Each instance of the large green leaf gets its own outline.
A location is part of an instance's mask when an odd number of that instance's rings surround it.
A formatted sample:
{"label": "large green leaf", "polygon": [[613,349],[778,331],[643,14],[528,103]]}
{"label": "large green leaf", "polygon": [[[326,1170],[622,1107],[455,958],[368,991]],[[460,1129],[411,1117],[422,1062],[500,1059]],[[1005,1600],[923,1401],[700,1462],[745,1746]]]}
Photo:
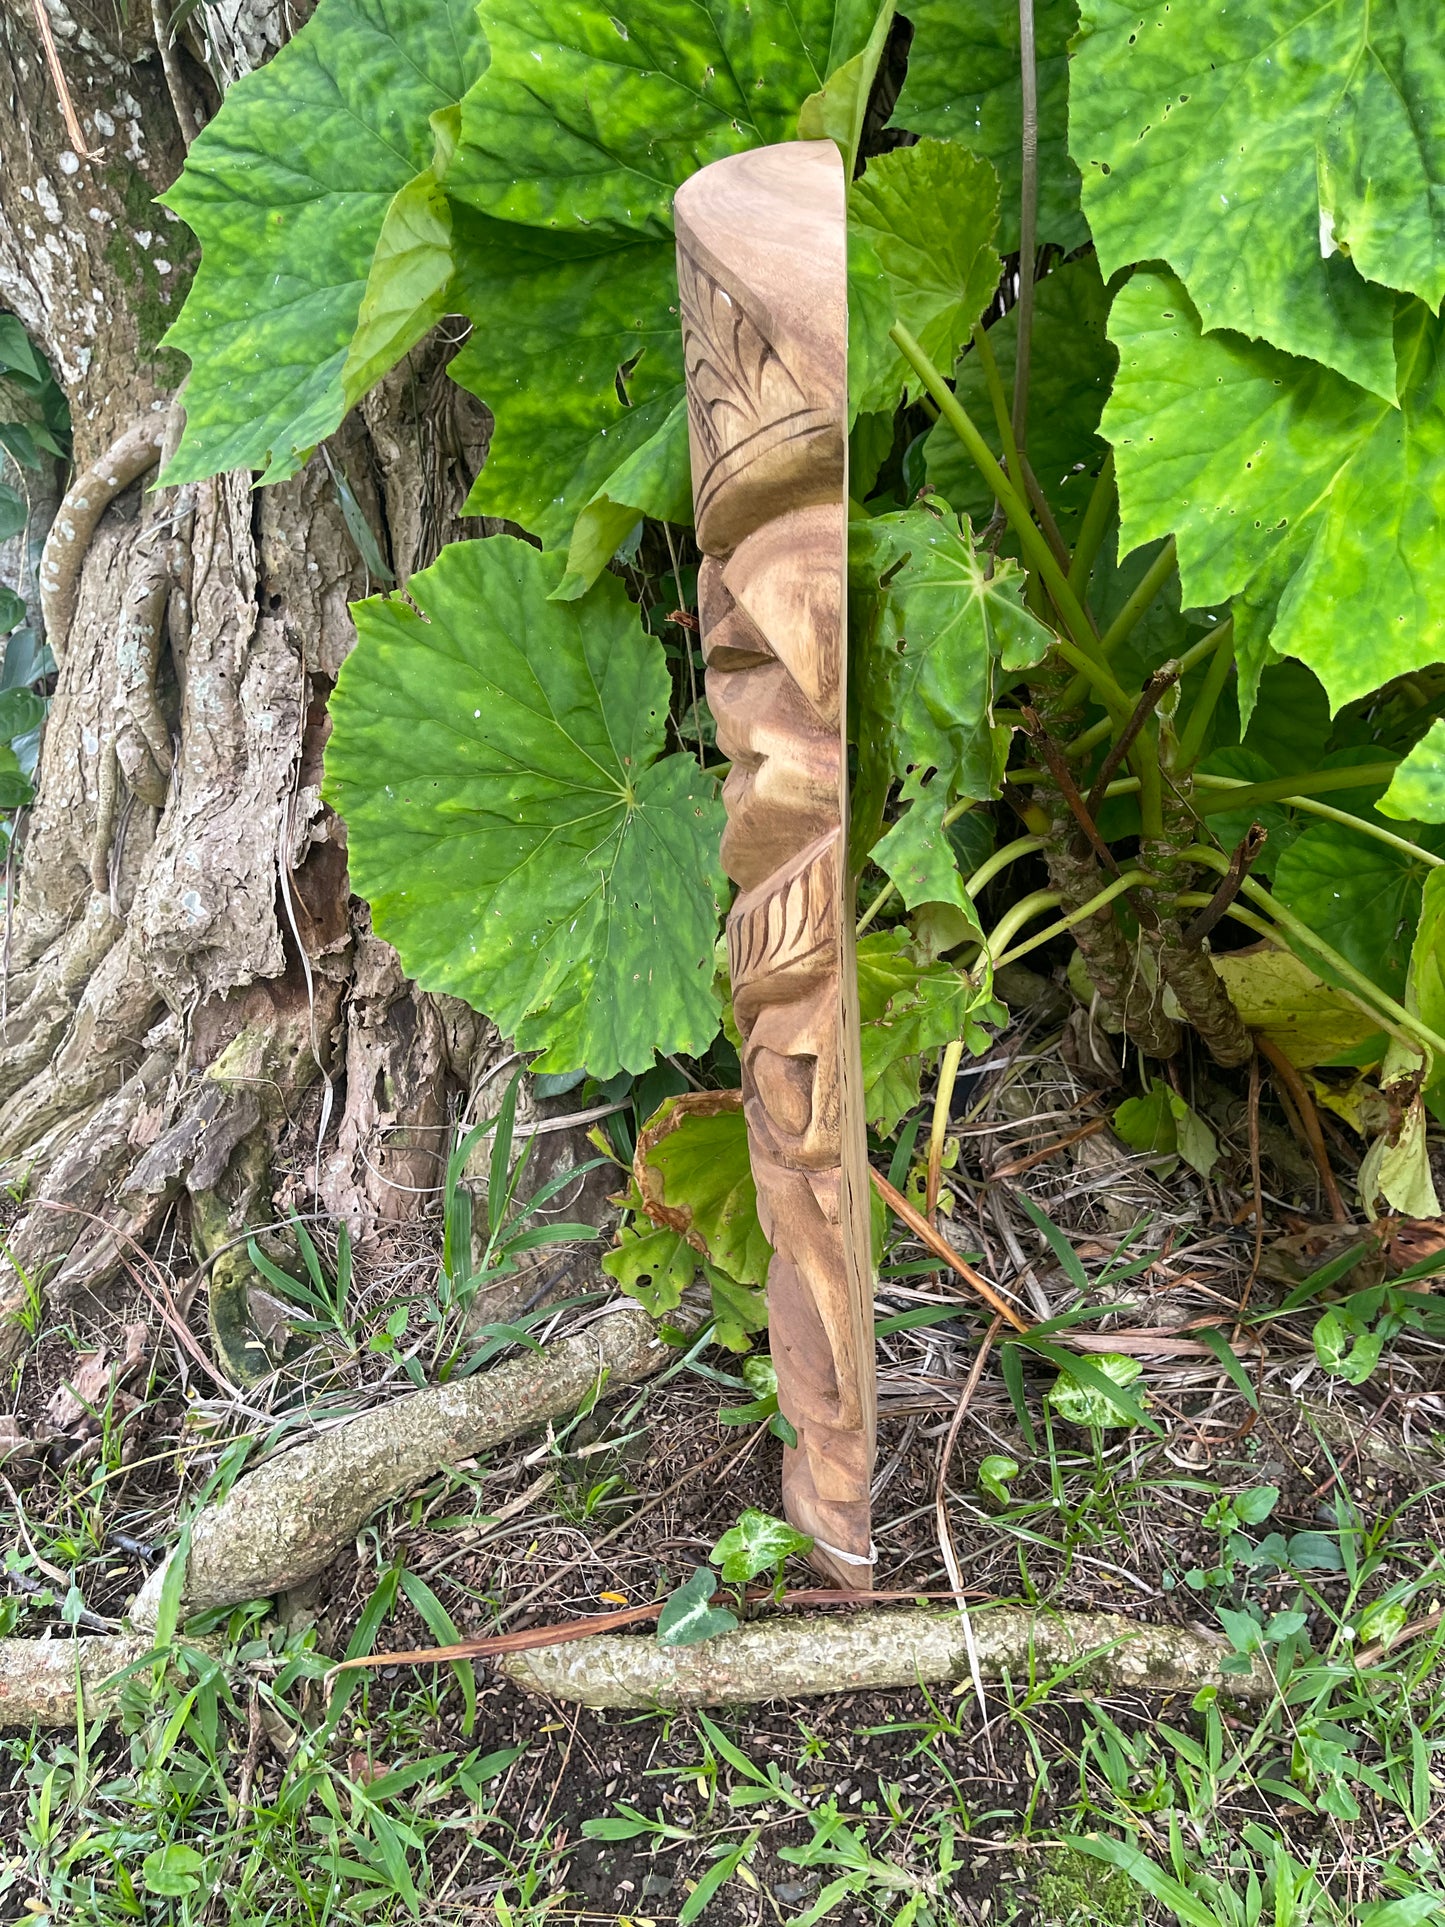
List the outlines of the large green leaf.
{"label": "large green leaf", "polygon": [[[313,17],[268,64],[232,86],[220,111],[192,146],[182,175],[163,198],[199,235],[204,256],[181,314],[165,339],[192,359],[185,434],[165,479],[176,483],[236,467],[264,469],[268,480],[293,474],[305,452],[338,426],[346,405],[342,377],[375,253],[396,196],[432,165],[438,137],[431,118],[454,108],[485,67],[487,52],[473,0],[322,0]],[[392,220],[394,251],[404,214]]]}
{"label": "large green leaf", "polygon": [[[1019,245],[1022,133],[1019,9],[1007,0],[906,0],[902,9],[915,26],[906,78],[891,122],[894,126],[953,140],[992,161],[1003,183],[1002,247],[1012,251]],[[1076,0],[1038,0],[1035,9],[1038,99],[1039,239],[1072,248],[1088,237],[1079,208],[1079,176],[1067,152],[1068,42],[1077,22]]]}
{"label": "large green leaf", "polygon": [[332,697],[335,732],[327,756],[327,796],[347,820],[352,878],[409,972],[422,986],[468,999],[550,1071],[586,1066],[600,1077],[649,1067],[656,1051],[701,1051],[718,1027],[712,963],[722,882],[716,856],[722,809],[691,756],[662,754],[670,686],[661,649],[643,630],[619,580],[607,576],[581,604],[548,603],[563,562],[509,537],[455,545],[408,584],[409,601],[381,597],[356,605],[358,642]]}
{"label": "large green leaf", "polygon": [[1107,274],[1129,262],[1162,258],[1181,276],[1208,328],[1228,327],[1323,362],[1388,400],[1396,394],[1392,331],[1395,287],[1417,293],[1436,306],[1445,292],[1445,127],[1438,110],[1445,84],[1445,49],[1435,0],[1268,0],[1204,9],[1155,0],[1084,0],[1071,97],[1071,147],[1084,175],[1084,207]]}
{"label": "large green leaf", "polygon": [[903,1117],[920,1102],[923,1056],[961,1037],[975,1056],[983,1053],[993,1040],[985,1025],[1003,1025],[1008,1012],[964,972],[944,963],[921,965],[910,950],[907,930],[901,927],[866,935],[857,944],[857,960],[865,1114],[869,1125],[885,1137],[892,1135]]}
{"label": "large green leaf", "polygon": [[596,576],[640,512],[688,523],[691,507],[674,245],[669,241],[636,241],[620,246],[603,237],[522,228],[459,210],[456,300],[474,322],[471,338],[451,365],[452,376],[486,402],[496,419],[490,454],[467,503],[468,513],[506,516],[529,529],[549,547],[568,541],[580,512],[608,490],[628,495],[626,468],[655,455],[627,515],[590,572]]}
{"label": "large green leaf", "polygon": [[1391,785],[1379,804],[1380,811],[1391,818],[1436,823],[1445,822],[1445,720],[1437,720],[1396,769]]}
{"label": "large green leaf", "polygon": [[909,907],[924,901],[948,901],[972,913],[943,834],[942,815],[956,799],[985,799],[997,793],[1004,743],[993,728],[991,708],[995,671],[1029,668],[1043,659],[1053,637],[1021,604],[1022,576],[1014,563],[978,553],[968,521],[926,505],[850,525],[850,575],[871,585],[873,593],[860,597],[855,652],[869,707],[859,779],[874,797],[898,780],[908,812],[873,853],[900,888]]}
{"label": "large green leaf", "polygon": [[671,235],[671,196],[696,170],[725,155],[794,137],[798,111],[834,69],[864,50],[877,8],[876,0],[753,0],[628,0],[614,12],[565,0],[483,0],[482,12],[492,63],[464,102],[461,145],[451,191],[497,218],[544,228],[560,226],[630,239]]}
{"label": "large green leaf", "polygon": [[[1105,335],[1109,304],[1095,255],[1085,254],[1048,274],[1037,284],[1033,325],[1027,443],[1028,459],[1061,527],[1072,527],[1082,514],[1105,451],[1097,430],[1118,356]],[[982,522],[993,512],[994,498],[954,432],[940,419],[928,434],[924,447],[927,478],[953,506]],[[979,355],[966,352],[956,368],[956,392],[996,456],[1003,453]],[[988,334],[1006,394],[1012,396],[1017,352],[1017,307],[991,326]]]}
{"label": "large green leaf", "polygon": [[1284,904],[1383,990],[1397,997],[1403,992],[1427,866],[1344,826],[1320,821],[1301,833],[1278,860],[1272,888]]}
{"label": "large green leaf", "polygon": [[877,157],[851,189],[849,205],[849,399],[851,412],[893,411],[905,391],[913,398],[921,386],[887,335],[894,321],[902,319],[937,366],[949,368],[997,286],[1001,264],[992,244],[998,220],[998,182],[990,163],[952,143],[930,140]]}
{"label": "large green leaf", "polygon": [[457,224],[455,301],[475,325],[452,373],[492,408],[497,424],[489,459],[469,502],[470,512],[505,515],[536,533],[548,547],[569,543],[568,569],[556,592],[566,599],[586,590],[641,515],[685,523],[691,520],[691,492],[670,202],[681,181],[713,158],[791,136],[801,106],[837,67],[863,52],[877,9],[874,0],[814,0],[800,8],[763,0],[749,8],[643,0],[614,15],[544,0],[483,0],[493,64],[463,104],[463,144],[447,177],[447,192],[480,213]]}
{"label": "large green leaf", "polygon": [[1240,709],[1247,724],[1266,647],[1310,665],[1336,708],[1445,655],[1445,548],[1438,535],[1445,504],[1445,424],[1441,324],[1416,301],[1405,305],[1398,332],[1403,395],[1399,409],[1321,367],[1227,332],[1205,336],[1194,304],[1174,276],[1138,273],[1113,303],[1109,332],[1120,353],[1119,373],[1101,426],[1116,448],[1124,549],[1175,532],[1185,606],[1212,606],[1235,594],[1241,672]]}

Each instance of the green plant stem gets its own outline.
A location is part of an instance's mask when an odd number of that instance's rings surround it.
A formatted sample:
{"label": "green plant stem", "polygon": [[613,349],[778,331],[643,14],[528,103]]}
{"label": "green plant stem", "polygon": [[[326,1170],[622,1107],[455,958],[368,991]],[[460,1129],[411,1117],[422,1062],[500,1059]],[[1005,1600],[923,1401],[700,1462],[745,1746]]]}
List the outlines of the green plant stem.
{"label": "green plant stem", "polygon": [[1012,416],[1013,438],[1019,450],[1026,448],[1037,242],[1038,157],[1037,67],[1034,0],[1018,0],[1021,80],[1021,174],[1019,284],[1017,307],[1017,341]]}
{"label": "green plant stem", "polygon": [[1177,553],[1175,540],[1171,535],[1101,638],[1100,649],[1107,658],[1133,630],[1149,608],[1164,585],[1177,568]]}
{"label": "green plant stem", "polygon": [[975,323],[972,332],[972,341],[984,373],[985,382],[1007,464],[1007,473],[1021,490],[1026,487],[1017,444],[1015,440],[1008,399],[987,332],[981,323]]}
{"label": "green plant stem", "polygon": [[1239,780],[1200,775],[1193,780],[1202,788],[1228,788],[1228,793],[1198,799],[1195,807],[1205,816],[1228,810],[1251,809],[1268,802],[1293,803],[1296,798],[1341,789],[1362,788],[1388,784],[1395,772],[1396,763],[1383,763],[1290,775],[1235,787]]}
{"label": "green plant stem", "polygon": [[[1177,568],[1176,540],[1171,536],[1102,636],[1098,647],[1106,660],[1134,629],[1152,604],[1164,584]],[[1065,712],[1077,705],[1083,694],[1082,684],[1076,679],[1065,689],[1059,705]]]}
{"label": "green plant stem", "polygon": [[1116,496],[1114,455],[1111,448],[1107,454],[1089,499],[1076,541],[1074,555],[1068,573],[1068,580],[1076,595],[1082,598],[1103,541],[1114,506]]}
{"label": "green plant stem", "polygon": [[[1043,847],[1044,839],[1036,834],[1017,839],[996,852],[982,863],[965,884],[966,893],[973,899],[1002,870],[1014,861]],[[897,885],[889,880],[860,917],[855,927],[855,935],[862,935],[896,892]],[[971,800],[954,805],[944,816],[943,823],[946,828],[974,807]]]}
{"label": "green plant stem", "polygon": [[931,1122],[926,1171],[925,1200],[925,1215],[931,1220],[936,1209],[941,1180],[943,1150],[951,1114],[951,1103],[964,1048],[962,1040],[954,1040],[947,1045],[941,1061]]}
{"label": "green plant stem", "polygon": [[1098,687],[1107,707],[1127,716],[1130,706],[1122,689],[1104,664],[1090,655],[1093,639],[1087,616],[1026,507],[1024,498],[1005,475],[970,416],[910,331],[900,322],[895,322],[889,335],[919,377],[1004,510],[1019,539],[1029,563],[1047,587],[1073,640],[1072,651],[1064,637],[1059,639],[1060,652]]}
{"label": "green plant stem", "polygon": [[1011,906],[985,940],[984,953],[991,961],[1002,954],[1011,940],[1023,926],[1035,917],[1058,907],[1063,899],[1058,891],[1041,890],[1030,893]]}
{"label": "green plant stem", "polygon": [[[1204,686],[1194,703],[1179,737],[1177,769],[1190,770],[1198,757],[1207,728],[1227,681],[1234,660],[1232,647],[1233,617],[1225,621],[1208,641],[1215,648]],[[1186,669],[1181,663],[1181,678]]]}
{"label": "green plant stem", "polygon": [[[1359,832],[1431,867],[1445,867],[1445,859],[1370,820],[1322,803],[1311,797],[1300,795],[1281,799],[1285,804]],[[1210,789],[1229,788],[1236,790],[1251,787],[1241,780],[1202,774],[1194,778],[1196,785]],[[1231,798],[1225,803],[1213,802],[1200,806],[1200,814],[1216,813],[1221,809],[1238,807]]]}
{"label": "green plant stem", "polygon": [[[1387,1012],[1398,1026],[1402,1027],[1418,1049],[1421,1041],[1445,1063],[1445,1039],[1383,991],[1251,877],[1244,878],[1240,891],[1297,944],[1307,948],[1379,1011]],[[1179,853],[1179,861],[1194,862],[1227,875],[1231,861],[1221,851],[1202,845],[1190,845]]]}
{"label": "green plant stem", "polygon": [[[1127,890],[1154,880],[1149,872],[1137,868],[1125,872],[1079,907],[1020,944],[995,957],[993,963],[995,970],[1020,958],[1095,914]],[[1052,895],[1055,904],[1061,900],[1055,893],[1036,893],[1040,895]],[[989,939],[990,953],[998,932]]]}
{"label": "green plant stem", "polygon": [[982,891],[1002,870],[1021,858],[1044,848],[1045,838],[1040,835],[1026,835],[1002,847],[978,866],[967,881],[965,888],[970,900],[975,900]]}

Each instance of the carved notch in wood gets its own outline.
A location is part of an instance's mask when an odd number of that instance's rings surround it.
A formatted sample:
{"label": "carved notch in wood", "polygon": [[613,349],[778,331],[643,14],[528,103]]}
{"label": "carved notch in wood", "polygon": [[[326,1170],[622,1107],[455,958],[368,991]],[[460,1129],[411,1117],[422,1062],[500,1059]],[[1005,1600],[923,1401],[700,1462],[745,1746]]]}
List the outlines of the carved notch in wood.
{"label": "carved notch in wood", "polygon": [[873,1583],[869,1496],[876,1422],[868,1178],[862,1108],[851,880],[847,870],[846,655],[847,346],[845,176],[832,142],[796,142],[729,157],[700,170],[676,195],[679,281],[698,542],[704,554],[699,590],[707,691],[729,773],[722,864],[740,890],[727,924],[735,1016],[741,1034],[744,1101],[761,1221],[775,1251],[768,1278],[769,1327],[781,1408],[799,1439],[784,1455],[783,1502],[790,1521],[815,1539],[814,1561],[841,1585],[867,1591]]}

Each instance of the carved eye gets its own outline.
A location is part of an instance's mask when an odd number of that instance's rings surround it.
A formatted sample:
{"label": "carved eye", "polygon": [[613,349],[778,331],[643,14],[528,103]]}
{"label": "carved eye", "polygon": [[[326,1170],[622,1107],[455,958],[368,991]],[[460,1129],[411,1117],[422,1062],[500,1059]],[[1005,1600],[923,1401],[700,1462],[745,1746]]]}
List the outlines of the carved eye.
{"label": "carved eye", "polygon": [[769,1118],[780,1130],[791,1136],[801,1137],[812,1122],[817,1059],[814,1055],[787,1056],[760,1045],[751,1055],[750,1068],[757,1096]]}

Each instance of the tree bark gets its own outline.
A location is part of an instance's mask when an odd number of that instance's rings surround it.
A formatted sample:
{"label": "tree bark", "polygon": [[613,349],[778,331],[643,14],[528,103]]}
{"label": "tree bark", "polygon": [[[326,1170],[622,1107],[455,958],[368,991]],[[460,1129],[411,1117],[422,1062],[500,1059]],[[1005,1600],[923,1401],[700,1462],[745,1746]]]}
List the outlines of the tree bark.
{"label": "tree bark", "polygon": [[[46,0],[75,114],[94,159],[76,154],[26,0],[0,0],[0,308],[15,312],[48,359],[71,404],[75,477],[51,534],[39,588],[59,669],[32,808],[18,827],[0,1012],[0,1174],[26,1191],[0,1275],[0,1358],[25,1344],[42,1287],[58,1309],[103,1282],[128,1247],[178,1209],[201,1257],[283,1208],[336,1213],[363,1242],[387,1221],[416,1217],[435,1197],[451,1118],[506,1050],[490,1026],[460,1005],[416,992],[348,889],[344,827],[320,801],[327,697],[354,635],[346,603],[374,586],[346,526],[334,471],[342,473],[400,583],[464,533],[459,506],[486,453],[488,417],[444,372],[451,346],[434,337],[350,419],[327,450],[291,481],[257,492],[244,472],[181,490],[155,490],[155,457],[177,428],[182,361],[158,343],[178,310],[198,250],[187,230],[154,202],[184,161],[183,127],[213,113],[226,84],[274,51],[295,11],[263,0],[228,0],[204,10],[206,38],[160,59],[147,8],[70,14],[66,0]],[[247,1299],[248,1266],[216,1266],[211,1328],[226,1372],[254,1376],[268,1358]]]}

